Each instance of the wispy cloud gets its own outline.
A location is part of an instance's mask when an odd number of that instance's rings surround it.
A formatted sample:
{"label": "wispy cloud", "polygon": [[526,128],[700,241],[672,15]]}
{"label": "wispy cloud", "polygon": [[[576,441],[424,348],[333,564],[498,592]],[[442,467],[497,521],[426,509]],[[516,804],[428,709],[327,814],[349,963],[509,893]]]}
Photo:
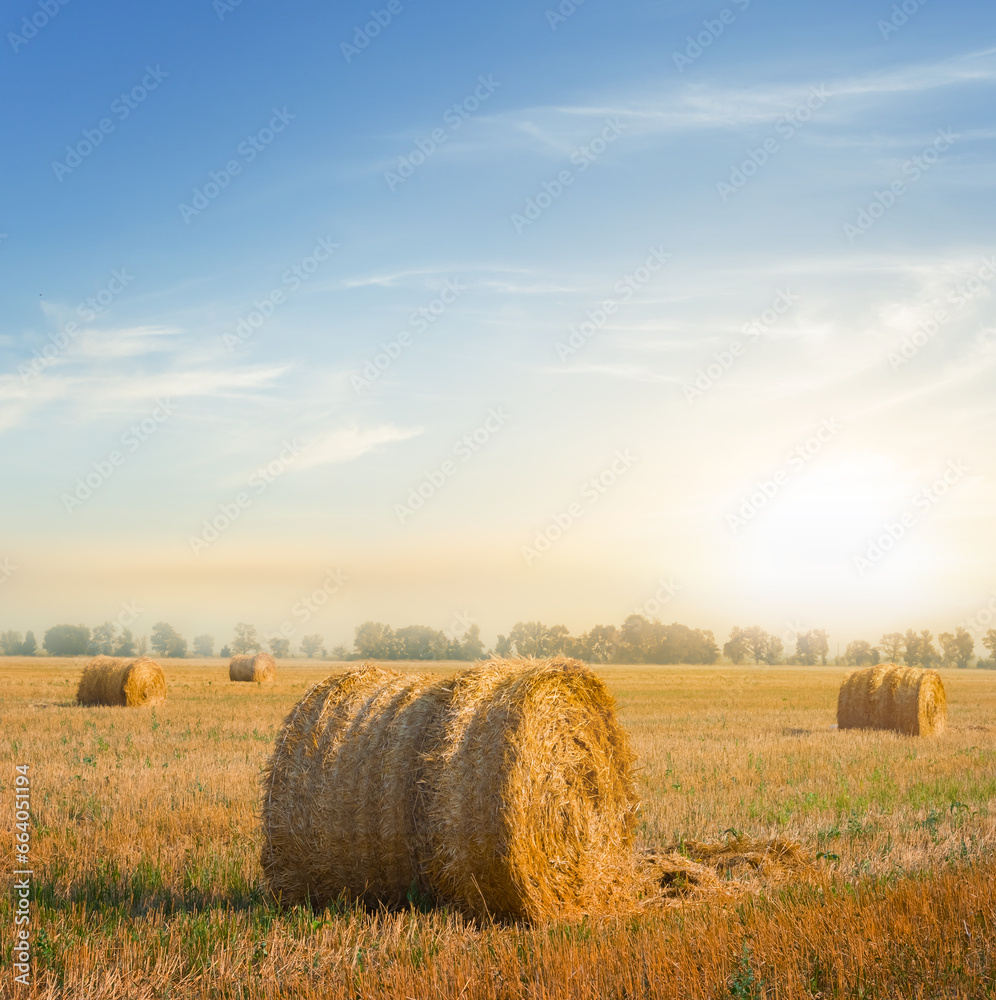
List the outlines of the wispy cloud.
{"label": "wispy cloud", "polygon": [[334,430],[307,442],[307,448],[294,467],[299,470],[320,465],[352,461],[384,444],[408,440],[422,433],[423,427],[404,428],[393,425],[361,429],[355,426]]}

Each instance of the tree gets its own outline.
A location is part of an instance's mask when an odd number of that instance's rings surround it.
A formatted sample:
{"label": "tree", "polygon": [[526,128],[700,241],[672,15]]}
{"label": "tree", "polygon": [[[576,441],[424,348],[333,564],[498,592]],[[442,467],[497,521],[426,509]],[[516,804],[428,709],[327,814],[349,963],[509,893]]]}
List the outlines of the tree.
{"label": "tree", "polygon": [[277,658],[285,658],[289,657],[290,649],[290,640],[282,637],[271,637],[268,641],[273,656]]}
{"label": "tree", "polygon": [[136,649],[136,654],[139,656],[144,656],[148,650],[148,638],[143,635],[138,641]]}
{"label": "tree", "polygon": [[817,653],[813,647],[814,645],[812,632],[800,632],[796,634],[796,646],[795,659],[799,662],[805,665],[814,665],[816,661]]}
{"label": "tree", "polygon": [[974,640],[963,626],[958,626],[955,634],[947,632],[940,635],[938,640],[941,646],[944,665],[949,666],[954,665],[961,669],[967,668],[970,659],[974,650]]}
{"label": "tree", "polygon": [[195,637],[193,641],[193,648],[195,653],[200,656],[209,657],[213,655],[214,637],[207,634],[202,634]]}
{"label": "tree", "polygon": [[713,663],[719,658],[719,648],[711,631],[691,628],[680,623],[663,624],[656,619],[650,624],[647,662],[666,664],[673,663]]}
{"label": "tree", "polygon": [[743,628],[736,626],[731,629],[728,641],[724,645],[723,650],[723,654],[735,664],[742,664],[747,655],[748,650],[745,632]]}
{"label": "tree", "polygon": [[975,643],[970,633],[962,626],[956,627],[955,639],[958,649],[958,654],[956,660],[958,668],[966,669],[974,651]]}
{"label": "tree", "polygon": [[85,654],[90,642],[90,629],[83,625],[74,626],[68,625],[56,625],[46,631],[43,640],[44,647],[52,656],[64,656]]}
{"label": "tree", "polygon": [[599,663],[611,662],[617,657],[620,644],[620,635],[615,626],[608,626],[598,625],[572,641],[568,648],[569,654],[588,662]]}
{"label": "tree", "polygon": [[228,645],[224,645],[219,651],[219,656],[223,658],[229,658],[231,655],[231,650]]}
{"label": "tree", "polygon": [[367,621],[356,628],[354,635],[354,645],[360,657],[387,660],[400,658],[402,645],[391,627],[383,623],[371,621]]}
{"label": "tree", "polygon": [[258,639],[255,627],[241,621],[235,627],[235,635],[230,647],[236,655],[260,651],[262,647]]}
{"label": "tree", "polygon": [[92,632],[89,652],[101,655],[112,655],[114,648],[116,627],[114,623],[108,621],[95,627]]}
{"label": "tree", "polygon": [[319,634],[313,634],[308,636],[303,637],[300,643],[302,652],[304,652],[307,657],[312,658],[321,651],[324,642],[323,637]]}
{"label": "tree", "polygon": [[878,650],[865,640],[855,640],[848,644],[845,653],[845,662],[850,665],[859,666],[866,664],[876,664],[879,659]]}
{"label": "tree", "polygon": [[756,664],[767,657],[772,637],[765,631],[758,626],[753,626],[745,630],[745,639],[748,650],[753,657]]}
{"label": "tree", "polygon": [[511,656],[513,651],[512,647],[513,645],[510,637],[499,633],[495,646],[495,653],[500,657],[506,657]]}
{"label": "tree", "polygon": [[331,655],[334,660],[345,661],[350,659],[350,652],[344,644],[337,644],[331,651]]}
{"label": "tree", "polygon": [[18,652],[22,655],[26,655],[30,656],[34,655],[37,649],[37,643],[33,631],[28,630],[25,636],[25,639]]}
{"label": "tree", "polygon": [[569,635],[568,629],[562,625],[549,627],[537,621],[516,623],[508,637],[514,645],[518,655],[539,657],[555,655],[563,651]]}
{"label": "tree", "polygon": [[[397,658],[416,660],[438,660],[447,658],[450,644],[444,632],[426,626],[411,625],[397,630],[394,634],[394,643],[388,647],[394,650]],[[382,658],[393,658],[388,655]]]}
{"label": "tree", "polygon": [[986,633],[982,640],[982,644],[990,652],[990,660],[988,661],[980,661],[980,666],[982,662],[992,669],[996,669],[996,629],[990,628]]}
{"label": "tree", "polygon": [[0,633],[0,648],[4,655],[13,655],[17,654],[23,641],[21,634],[12,630],[8,630]]}
{"label": "tree", "polygon": [[903,640],[904,646],[903,659],[907,665],[914,666],[921,662],[921,651],[922,641],[920,636],[913,628],[906,631]]}
{"label": "tree", "polygon": [[784,649],[784,644],[781,638],[773,635],[769,636],[768,647],[765,655],[765,659],[768,664],[776,664],[780,662]]}
{"label": "tree", "polygon": [[483,658],[485,650],[484,644],[480,637],[480,627],[476,624],[470,624],[460,639],[455,641],[457,655],[453,658],[468,661],[473,661]]}
{"label": "tree", "polygon": [[151,635],[151,646],[154,652],[164,657],[179,658],[186,656],[187,646],[186,640],[168,623],[162,621],[154,624]]}
{"label": "tree", "polygon": [[940,656],[933,646],[933,638],[929,630],[923,629],[920,634],[919,657],[919,663],[923,668],[928,669],[937,665],[940,660]]}
{"label": "tree", "polygon": [[820,658],[822,665],[826,667],[829,648],[828,636],[826,630],[820,629],[816,629],[809,632],[810,640],[810,648],[813,653]]}
{"label": "tree", "polygon": [[125,627],[114,651],[114,656],[127,657],[133,657],[135,654],[135,641],[131,631]]}
{"label": "tree", "polygon": [[887,662],[898,663],[902,656],[904,645],[904,637],[902,633],[894,632],[893,633],[883,634],[878,648]]}

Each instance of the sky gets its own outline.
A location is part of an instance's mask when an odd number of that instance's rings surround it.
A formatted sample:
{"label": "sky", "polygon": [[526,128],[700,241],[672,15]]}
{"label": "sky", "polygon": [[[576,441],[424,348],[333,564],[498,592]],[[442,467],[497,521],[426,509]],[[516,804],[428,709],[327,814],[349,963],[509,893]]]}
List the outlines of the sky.
{"label": "sky", "polygon": [[0,209],[0,519],[0,630],[116,620],[145,635],[158,620],[227,642],[237,621],[348,645],[362,620],[425,624],[456,634],[475,621],[488,644],[519,619],[563,623],[574,633],[638,612],[715,631],[756,623],[777,635],[824,627],[835,644],[911,627],[950,630],[996,609],[996,424],[995,36],[993,4],[782,0],[464,4],[407,0],[341,3],[180,0],[174,4],[11,0],[2,14]]}

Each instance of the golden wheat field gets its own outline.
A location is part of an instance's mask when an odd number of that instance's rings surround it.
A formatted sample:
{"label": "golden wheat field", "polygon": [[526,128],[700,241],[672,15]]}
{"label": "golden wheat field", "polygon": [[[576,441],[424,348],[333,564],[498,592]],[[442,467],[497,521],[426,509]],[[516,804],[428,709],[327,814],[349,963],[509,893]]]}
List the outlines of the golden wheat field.
{"label": "golden wheat field", "polygon": [[[279,907],[260,890],[259,779],[279,724],[309,686],[344,664],[282,661],[273,683],[232,684],[226,660],[164,661],[169,699],[153,708],[80,707],[73,702],[83,660],[0,659],[0,800],[4,890],[0,903],[0,996],[114,998],[221,997],[561,998],[996,997],[996,675],[980,671],[944,671],[950,721],[944,735],[927,739],[876,731],[837,731],[833,726],[842,668],[605,666],[596,668],[611,690],[639,758],[640,846],[693,853],[696,841],[732,845],[779,838],[800,844],[805,862],[789,873],[759,861],[719,870],[720,893],[671,883],[665,900],[642,913],[534,925],[478,923],[426,906],[417,896],[401,911],[387,912],[340,904],[321,911]],[[16,766],[28,764],[32,885],[30,986],[13,981]],[[391,664],[392,668],[446,672],[463,664]]]}

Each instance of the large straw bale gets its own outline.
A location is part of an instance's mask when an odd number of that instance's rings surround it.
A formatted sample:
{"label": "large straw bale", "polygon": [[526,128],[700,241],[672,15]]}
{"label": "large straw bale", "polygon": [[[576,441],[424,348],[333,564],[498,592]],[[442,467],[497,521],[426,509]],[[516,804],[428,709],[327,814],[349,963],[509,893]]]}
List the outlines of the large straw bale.
{"label": "large straw bale", "polygon": [[891,730],[908,735],[934,735],[944,731],[947,719],[946,696],[940,676],[936,671],[905,667],[890,663],[853,671],[844,677],[838,696],[837,722],[839,729],[864,728]]}
{"label": "large straw bale", "polygon": [[274,659],[269,653],[261,652],[254,655],[242,654],[233,656],[230,661],[229,670],[230,680],[244,682],[263,682],[275,680],[276,665]]}
{"label": "large straw bale", "polygon": [[399,904],[412,891],[473,914],[536,919],[595,911],[633,889],[634,858],[631,850],[636,804],[632,776],[634,756],[616,719],[613,701],[598,677],[576,660],[492,660],[448,678],[398,674],[368,664],[315,686],[287,717],[270,759],[263,789],[263,870],[269,889],[286,903],[327,903],[341,894],[371,903]]}
{"label": "large straw bale", "polygon": [[97,656],[88,663],[81,678],[77,693],[77,699],[81,704],[132,707],[157,704],[165,699],[167,694],[165,676],[160,665],[150,658],[140,657],[131,661],[127,661],[106,656]]}

